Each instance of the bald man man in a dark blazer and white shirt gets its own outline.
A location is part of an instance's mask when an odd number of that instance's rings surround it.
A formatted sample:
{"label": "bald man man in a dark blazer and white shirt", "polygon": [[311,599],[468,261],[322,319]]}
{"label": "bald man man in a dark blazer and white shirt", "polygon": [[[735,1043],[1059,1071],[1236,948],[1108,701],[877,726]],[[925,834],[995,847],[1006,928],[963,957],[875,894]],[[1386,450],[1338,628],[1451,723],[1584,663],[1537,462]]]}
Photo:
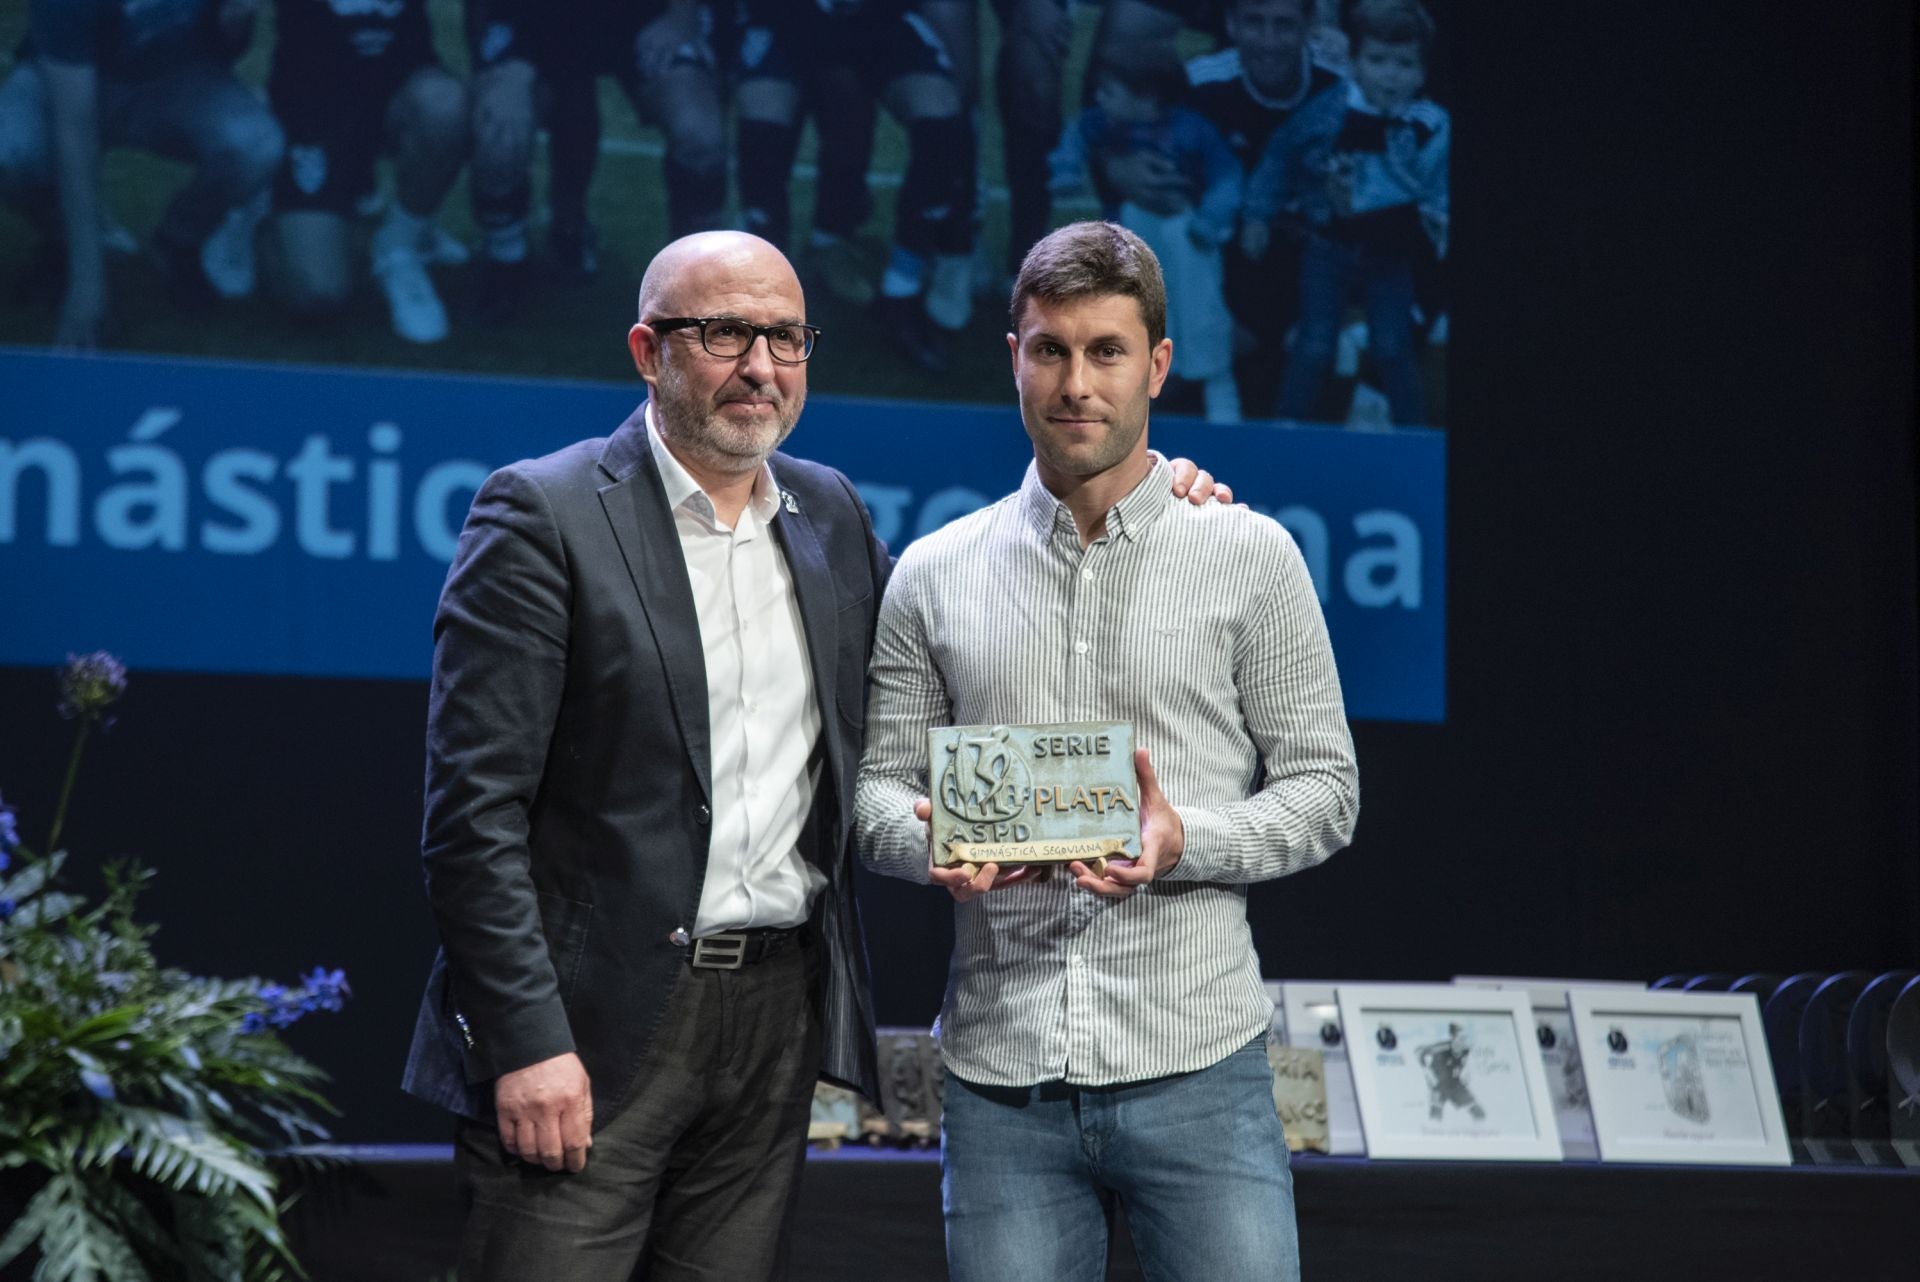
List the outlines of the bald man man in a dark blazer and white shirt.
{"label": "bald man man in a dark blazer and white shirt", "polygon": [[890,561],[849,481],[837,471],[772,452],[800,414],[812,339],[797,278],[771,244],[737,233],[708,233],[671,244],[649,267],[630,344],[651,398],[612,434],[497,471],[477,493],[439,606],[429,722],[424,860],[440,941],[406,1071],[406,1089],[463,1116],[457,1155],[474,1201],[462,1253],[462,1278],[624,1279],[644,1253],[653,1277],[771,1277],[781,1268],[786,1215],[800,1170],[813,1085],[822,1072],[877,1098],[869,982],[848,865],[847,830],[864,713],[866,655]]}

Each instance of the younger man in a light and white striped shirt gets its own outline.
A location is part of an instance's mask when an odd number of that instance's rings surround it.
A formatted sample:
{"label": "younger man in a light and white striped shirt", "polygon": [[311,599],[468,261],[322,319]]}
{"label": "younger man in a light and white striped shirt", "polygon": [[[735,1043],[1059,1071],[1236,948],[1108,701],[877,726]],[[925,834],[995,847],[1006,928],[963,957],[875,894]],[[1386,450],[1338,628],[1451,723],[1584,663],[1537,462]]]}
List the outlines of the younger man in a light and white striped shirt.
{"label": "younger man in a light and white striped shirt", "polygon": [[[956,901],[956,942],[939,1030],[947,1071],[942,1154],[949,1265],[954,1282],[1096,1282],[1104,1276],[1108,1207],[1119,1198],[1150,1278],[1295,1279],[1298,1259],[1287,1151],[1262,1045],[1271,1014],[1246,920],[1246,886],[1314,865],[1350,840],[1358,806],[1356,769],[1327,631],[1298,549],[1280,525],[1245,509],[1173,502],[1163,462],[1146,449],[1147,414],[1172,362],[1160,266],[1143,241],[1114,223],[1078,223],[1055,232],[1030,251],[1015,287],[1011,362],[1035,459],[1017,493],[908,547],[887,587],[873,655],[867,741],[857,797],[856,844],[875,870],[946,887]],[[1141,859],[1042,880],[929,866],[926,823],[926,730],[935,725],[1127,719],[1135,726],[1141,801]]]}

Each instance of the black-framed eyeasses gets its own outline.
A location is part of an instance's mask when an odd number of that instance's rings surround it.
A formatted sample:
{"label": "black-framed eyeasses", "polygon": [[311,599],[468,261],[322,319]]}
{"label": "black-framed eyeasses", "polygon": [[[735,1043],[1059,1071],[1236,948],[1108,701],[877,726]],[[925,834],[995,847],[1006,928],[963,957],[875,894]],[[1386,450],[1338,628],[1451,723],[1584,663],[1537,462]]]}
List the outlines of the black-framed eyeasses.
{"label": "black-framed eyeasses", "polygon": [[702,346],[709,354],[725,359],[736,359],[746,354],[756,339],[765,336],[772,359],[783,364],[799,364],[807,361],[821,332],[818,327],[797,323],[757,326],[736,316],[662,318],[646,322],[657,334],[697,327]]}

